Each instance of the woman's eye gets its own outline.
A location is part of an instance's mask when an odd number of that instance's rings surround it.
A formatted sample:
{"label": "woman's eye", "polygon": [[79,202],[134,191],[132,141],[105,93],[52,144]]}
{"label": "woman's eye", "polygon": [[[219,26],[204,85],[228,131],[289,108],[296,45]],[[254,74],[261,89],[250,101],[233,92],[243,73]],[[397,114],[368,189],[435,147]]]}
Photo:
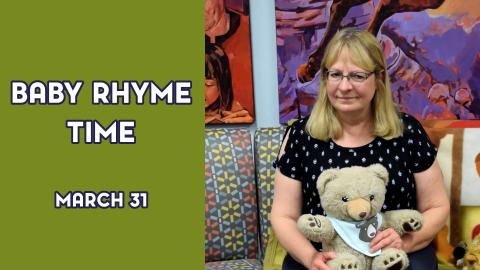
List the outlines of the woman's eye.
{"label": "woman's eye", "polygon": [[366,75],[358,73],[353,73],[355,74],[349,75],[355,80],[360,80],[358,81],[364,80],[366,79]]}
{"label": "woman's eye", "polygon": [[343,76],[342,75],[342,74],[338,72],[332,72],[331,74],[330,72],[330,77],[337,79]]}
{"label": "woman's eye", "polygon": [[343,202],[348,202],[349,200],[350,199],[346,196],[344,196],[341,198]]}

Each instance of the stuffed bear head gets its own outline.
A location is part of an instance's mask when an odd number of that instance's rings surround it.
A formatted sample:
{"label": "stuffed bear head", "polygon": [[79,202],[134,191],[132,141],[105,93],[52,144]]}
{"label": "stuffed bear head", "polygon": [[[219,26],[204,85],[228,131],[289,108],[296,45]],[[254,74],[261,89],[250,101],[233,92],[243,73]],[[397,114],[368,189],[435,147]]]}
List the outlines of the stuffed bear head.
{"label": "stuffed bear head", "polygon": [[321,204],[327,215],[340,220],[349,221],[358,221],[367,220],[379,213],[384,202],[386,190],[386,186],[388,182],[388,172],[381,164],[374,164],[368,167],[363,167],[355,166],[339,169],[330,169],[326,170],[322,173],[317,181],[317,187],[321,200]]}

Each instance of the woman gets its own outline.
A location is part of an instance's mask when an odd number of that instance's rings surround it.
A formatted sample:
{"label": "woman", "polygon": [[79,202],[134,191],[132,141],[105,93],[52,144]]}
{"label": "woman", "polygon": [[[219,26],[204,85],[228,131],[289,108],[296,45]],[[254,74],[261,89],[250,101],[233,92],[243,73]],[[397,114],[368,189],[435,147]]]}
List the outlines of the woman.
{"label": "woman", "polygon": [[435,235],[445,223],[449,212],[449,202],[444,187],[442,173],[435,158],[436,150],[418,121],[411,116],[397,112],[392,99],[388,76],[382,50],[374,36],[367,32],[353,29],[344,29],[336,34],[327,47],[321,66],[322,77],[318,99],[309,117],[295,122],[286,134],[276,166],[275,187],[271,219],[273,228],[280,242],[289,253],[284,262],[283,269],[329,269],[326,262],[335,257],[335,253],[321,253],[321,245],[312,244],[296,229],[296,220],[303,213],[324,214],[316,188],[315,182],[322,171],[333,167],[366,166],[380,162],[389,172],[389,180],[383,211],[408,208],[420,211],[424,217],[424,225],[420,231],[400,237],[394,230],[388,229],[378,233],[371,243],[371,252],[388,247],[400,248],[409,253],[410,269],[436,269],[436,262],[434,250],[429,244]]}
{"label": "woman", "polygon": [[231,72],[230,71],[228,57],[220,46],[206,42],[205,53],[205,124],[222,123],[249,123],[253,122],[253,118],[249,113],[238,101],[234,100],[233,93]]}

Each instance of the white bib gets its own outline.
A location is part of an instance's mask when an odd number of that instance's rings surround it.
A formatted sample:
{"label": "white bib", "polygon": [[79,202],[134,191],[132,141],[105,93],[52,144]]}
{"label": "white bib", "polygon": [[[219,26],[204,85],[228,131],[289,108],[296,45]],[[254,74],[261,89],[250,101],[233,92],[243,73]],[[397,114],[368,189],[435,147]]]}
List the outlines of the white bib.
{"label": "white bib", "polygon": [[348,246],[370,257],[377,256],[381,254],[381,250],[379,250],[374,253],[369,253],[370,244],[371,240],[376,236],[378,229],[382,225],[383,218],[381,214],[376,215],[368,220],[355,222],[345,221],[339,220],[335,218],[326,216],[331,222],[335,230]]}

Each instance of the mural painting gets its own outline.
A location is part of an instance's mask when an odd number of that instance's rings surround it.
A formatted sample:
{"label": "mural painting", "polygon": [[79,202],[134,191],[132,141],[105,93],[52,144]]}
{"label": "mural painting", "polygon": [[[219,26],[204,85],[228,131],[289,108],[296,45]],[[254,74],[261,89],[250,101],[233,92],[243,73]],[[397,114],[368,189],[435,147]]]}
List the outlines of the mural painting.
{"label": "mural painting", "polygon": [[393,97],[401,110],[409,113],[420,119],[480,119],[480,2],[464,0],[405,0],[401,1],[383,0],[276,0],[277,54],[280,110],[280,122],[285,125],[290,119],[302,117],[309,114],[317,96],[320,77],[319,68],[325,47],[336,32],[346,26],[370,31],[377,37],[383,46],[391,81]]}
{"label": "mural painting", "polygon": [[253,89],[251,56],[249,10],[248,0],[205,0],[205,7],[205,124],[244,123],[252,123],[254,119]]}

